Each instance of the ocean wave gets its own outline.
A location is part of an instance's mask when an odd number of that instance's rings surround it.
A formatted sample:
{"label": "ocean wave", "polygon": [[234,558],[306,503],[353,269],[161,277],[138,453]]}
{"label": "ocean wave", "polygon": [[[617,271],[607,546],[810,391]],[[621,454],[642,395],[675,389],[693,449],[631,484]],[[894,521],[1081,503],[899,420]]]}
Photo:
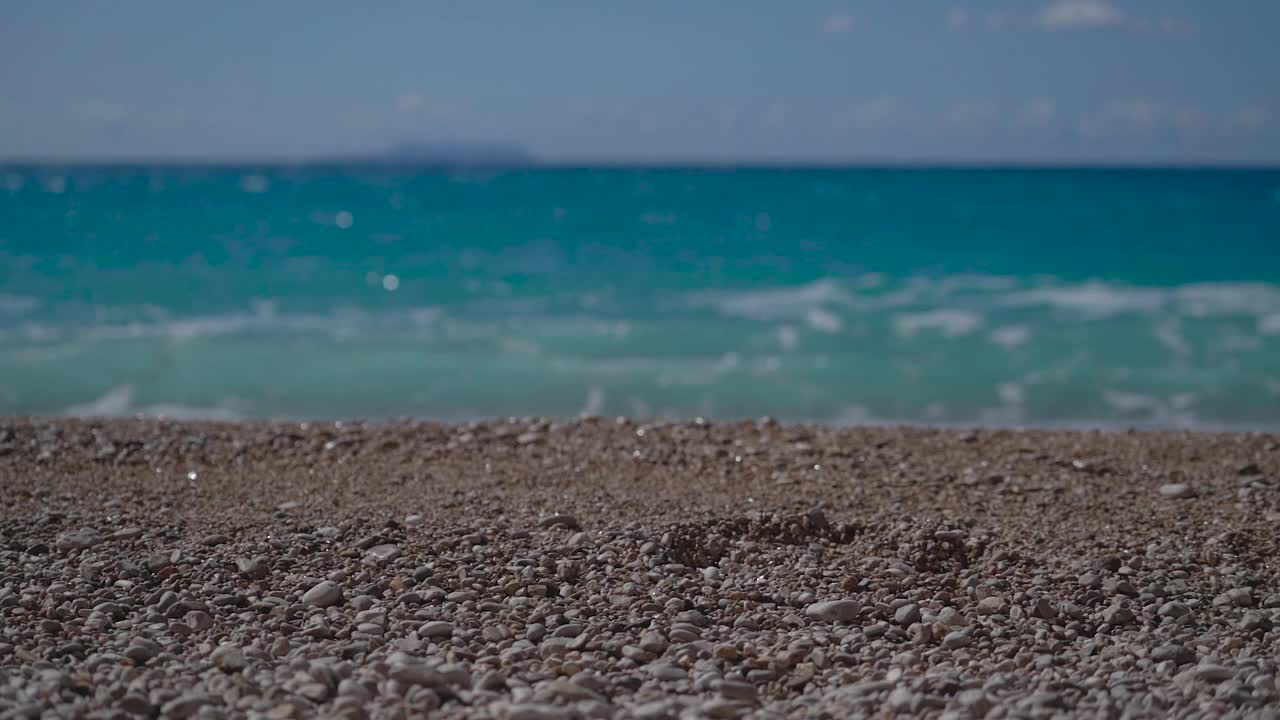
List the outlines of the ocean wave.
{"label": "ocean wave", "polygon": [[953,309],[940,309],[925,312],[896,314],[893,318],[894,331],[899,337],[911,338],[923,331],[931,330],[940,332],[944,337],[953,338],[969,334],[980,328],[985,321],[982,315],[974,311]]}
{"label": "ocean wave", "polygon": [[692,307],[712,307],[723,315],[761,321],[805,320],[814,310],[823,310],[829,306],[851,306],[853,295],[834,279],[822,279],[805,285],[776,287],[734,291],[708,291],[693,293],[686,298]]}
{"label": "ocean wave", "polygon": [[1280,312],[1274,312],[1259,318],[1258,323],[1258,331],[1265,335],[1276,335],[1280,334]]}
{"label": "ocean wave", "polygon": [[991,342],[1008,350],[1025,344],[1032,336],[1032,329],[1025,325],[1010,325],[996,328],[991,331],[988,336]]}
{"label": "ocean wave", "polygon": [[1010,306],[1044,306],[1098,316],[1106,316],[1122,313],[1150,313],[1160,310],[1168,302],[1168,291],[1160,288],[1141,288],[1117,286],[1095,281],[1080,284],[1036,288],[1011,293],[1000,299],[999,303]]}
{"label": "ocean wave", "polygon": [[1191,317],[1234,315],[1258,315],[1280,311],[1280,286],[1263,283],[1199,283],[1168,287],[1152,287],[1112,284],[1095,280],[1078,284],[1056,284],[1011,293],[1000,301],[1009,306],[1044,306],[1091,316],[1110,316],[1120,314],[1152,314],[1164,310]]}
{"label": "ocean wave", "polygon": [[62,414],[69,417],[139,417],[181,420],[202,420],[233,421],[242,419],[242,415],[226,407],[196,407],[173,403],[154,403],[141,406],[134,406],[138,388],[131,383],[110,388],[105,394],[86,403],[74,405],[65,409]]}
{"label": "ocean wave", "polygon": [[[445,311],[438,307],[415,307],[386,312],[375,312],[354,308],[344,308],[325,313],[281,313],[270,303],[259,303],[251,310],[185,317],[171,317],[168,313],[156,308],[99,308],[95,313],[95,320],[79,323],[26,322],[1,335],[35,342],[54,342],[62,340],[104,341],[151,339],[159,338],[181,342],[201,339],[248,335],[316,335],[342,340],[382,331],[409,330],[433,330],[442,326],[446,318]],[[113,321],[97,322],[100,317],[117,318]],[[135,319],[123,320],[118,318],[132,314]]]}
{"label": "ocean wave", "polygon": [[1005,276],[957,275],[937,277],[907,277],[896,286],[882,281],[868,287],[858,278],[825,278],[801,285],[695,292],[685,297],[687,307],[711,307],[726,316],[767,322],[802,321],[815,311],[830,312],[834,308],[863,313],[897,310],[959,309],[976,312],[1039,307],[1069,312],[1085,317],[1108,317],[1121,314],[1153,314],[1164,310],[1191,317],[1280,314],[1280,285],[1254,282],[1197,283],[1165,287],[1132,285],[1094,280],[1072,283],[1046,277],[1028,282]]}

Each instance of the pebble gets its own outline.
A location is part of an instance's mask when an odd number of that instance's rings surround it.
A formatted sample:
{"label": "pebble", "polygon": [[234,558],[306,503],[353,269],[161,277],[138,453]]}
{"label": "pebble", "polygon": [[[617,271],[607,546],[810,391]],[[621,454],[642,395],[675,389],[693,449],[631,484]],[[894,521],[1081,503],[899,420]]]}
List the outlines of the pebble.
{"label": "pebble", "polygon": [[861,604],[855,600],[834,600],[814,603],[805,608],[805,614],[812,619],[822,622],[837,623],[851,623],[859,618],[861,611]]}
{"label": "pebble", "polygon": [[1199,680],[1211,683],[1219,683],[1233,678],[1236,674],[1230,669],[1221,665],[1211,664],[1202,664],[1195,667],[1193,671],[1195,677]]}
{"label": "pebble", "polygon": [[737,718],[743,715],[750,710],[750,705],[744,705],[741,701],[722,699],[705,701],[700,707],[700,711],[704,716],[712,718]]}
{"label": "pebble", "polygon": [[1150,657],[1157,662],[1170,661],[1178,665],[1182,665],[1196,661],[1196,653],[1182,644],[1170,643],[1158,647],[1151,653]]}
{"label": "pebble", "polygon": [[335,583],[331,581],[320,581],[301,596],[301,602],[318,607],[328,607],[336,604],[341,600],[342,594],[341,588]]}
{"label": "pebble", "polygon": [[1113,626],[1127,625],[1134,622],[1136,618],[1133,612],[1126,607],[1118,605],[1113,605],[1103,611],[1102,616],[1103,621]]}
{"label": "pebble", "polygon": [[501,720],[574,720],[576,715],[571,708],[551,704],[529,703],[514,703],[503,706],[496,715]]}
{"label": "pebble", "polygon": [[752,685],[745,682],[731,681],[726,680],[718,682],[715,689],[721,697],[733,700],[737,700],[753,702],[756,700],[756,688]]}
{"label": "pebble", "polygon": [[454,624],[444,621],[431,621],[423,624],[418,631],[419,636],[425,639],[433,639],[446,638],[452,636],[454,632]]}
{"label": "pebble", "polygon": [[681,681],[688,679],[688,672],[682,668],[668,664],[659,663],[648,666],[649,675],[660,681]]}
{"label": "pebble", "polygon": [[236,563],[238,571],[244,576],[253,580],[260,580],[265,578],[269,574],[268,563],[266,557],[255,557],[250,559],[246,558],[237,559]]}
{"label": "pebble", "polygon": [[211,659],[216,666],[225,672],[232,673],[241,671],[248,665],[244,654],[240,647],[233,645],[228,645],[224,644],[215,650],[211,655]]}
{"label": "pebble", "polygon": [[164,704],[160,713],[166,718],[174,718],[180,720],[195,716],[203,707],[221,705],[223,701],[219,697],[206,693],[193,692],[178,697]]}
{"label": "pebble", "polygon": [[161,651],[160,645],[154,641],[141,637],[135,637],[130,642],[124,653],[126,657],[138,664],[143,664],[159,655]]}
{"label": "pebble", "polygon": [[556,513],[543,518],[539,522],[539,526],[543,528],[562,528],[572,530],[576,530],[581,529],[578,520],[573,515]]}
{"label": "pebble", "polygon": [[1242,617],[1237,627],[1242,631],[1249,632],[1257,630],[1271,630],[1274,625],[1272,620],[1262,613],[1258,612],[1246,612]]}
{"label": "pebble", "polygon": [[991,596],[981,600],[977,605],[977,613],[984,615],[992,615],[1005,613],[1009,603],[1002,598],[997,596]]}
{"label": "pebble", "polygon": [[77,529],[59,534],[55,541],[54,547],[60,551],[67,552],[82,550],[97,546],[104,541],[104,537],[94,529],[88,528]]}
{"label": "pebble", "polygon": [[401,662],[391,665],[387,676],[407,686],[422,686],[434,688],[444,686],[443,677],[424,663],[418,662]]}
{"label": "pebble", "polygon": [[897,609],[894,616],[895,621],[899,626],[907,627],[920,621],[921,617],[919,606],[913,603],[909,603]]}
{"label": "pebble", "polygon": [[1223,606],[1252,607],[1254,603],[1251,588],[1234,588],[1226,591],[1214,598],[1213,603],[1214,606]]}
{"label": "pebble", "polygon": [[296,703],[281,703],[272,707],[267,715],[270,720],[301,720],[304,716],[304,712]]}
{"label": "pebble", "polygon": [[[852,434],[775,424],[569,423],[514,419],[468,425],[476,440],[450,449],[458,430],[411,422],[374,430],[362,423],[265,424],[258,430],[175,423],[151,438],[146,421],[84,423],[130,451],[129,462],[75,465],[75,472],[4,475],[10,511],[0,518],[0,661],[0,717],[348,718],[441,717],[691,720],[696,718],[985,717],[1274,717],[1280,659],[1275,653],[1280,587],[1265,528],[1280,521],[1274,457],[1252,437],[1167,436],[1200,491],[1197,502],[1148,508],[1116,500],[1116,478],[1179,477],[1143,434],[1055,434],[983,433],[971,443],[930,443],[937,431],[874,428]],[[245,504],[228,508],[210,483],[170,487],[172,465],[226,465],[216,484]],[[0,424],[0,475],[36,441],[16,421]],[[1257,464],[1247,484],[1212,471]],[[274,515],[270,492],[306,500]],[[570,507],[592,515],[589,533],[564,514]],[[720,485],[755,501],[730,509]],[[973,475],[975,483],[937,483],[932,478]],[[1090,471],[1070,472],[1071,459],[1084,457]],[[525,448],[513,441],[524,432],[541,438]],[[79,532],[97,540],[85,546],[66,540]],[[218,449],[249,433],[235,454]],[[281,469],[278,477],[258,472],[263,461]],[[947,462],[932,464],[935,444]],[[241,476],[273,479],[239,485]]]}
{"label": "pebble", "polygon": [[595,700],[600,699],[600,695],[595,691],[578,683],[563,679],[559,679],[544,683],[537,688],[537,695],[547,699],[559,699],[568,701]]}
{"label": "pebble", "polygon": [[385,563],[390,562],[400,557],[403,553],[402,549],[398,546],[393,544],[380,544],[370,547],[365,551],[368,556],[379,562]]}
{"label": "pebble", "polygon": [[1195,497],[1197,493],[1193,487],[1186,483],[1167,483],[1159,486],[1159,494],[1166,497],[1177,498],[1188,498]]}

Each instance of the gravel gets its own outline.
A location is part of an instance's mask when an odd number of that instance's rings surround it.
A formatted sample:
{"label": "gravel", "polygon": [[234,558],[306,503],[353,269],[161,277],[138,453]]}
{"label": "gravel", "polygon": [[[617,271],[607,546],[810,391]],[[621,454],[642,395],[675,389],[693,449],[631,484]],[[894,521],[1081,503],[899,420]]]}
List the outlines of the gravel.
{"label": "gravel", "polygon": [[1256,434],[1063,433],[866,428],[841,430],[755,422],[732,424],[519,420],[468,424],[239,424],[3,420],[0,437],[0,717],[349,718],[454,717],[499,718],[1064,717],[1277,717],[1280,713],[1280,563],[1280,437]]}

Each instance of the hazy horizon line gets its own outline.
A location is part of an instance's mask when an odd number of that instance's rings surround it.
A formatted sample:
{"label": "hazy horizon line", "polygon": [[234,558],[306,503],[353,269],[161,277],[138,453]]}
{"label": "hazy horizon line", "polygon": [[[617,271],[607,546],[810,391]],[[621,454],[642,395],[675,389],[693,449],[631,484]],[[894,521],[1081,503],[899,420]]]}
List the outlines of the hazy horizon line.
{"label": "hazy horizon line", "polygon": [[743,157],[621,157],[599,156],[532,158],[517,162],[498,161],[451,162],[423,159],[397,159],[372,155],[355,157],[171,155],[161,156],[38,156],[0,158],[0,169],[31,168],[118,168],[122,167],[215,168],[334,168],[476,170],[571,169],[1001,169],[1188,169],[1280,170],[1280,159],[1251,161],[1223,159],[1167,158],[1135,159],[1070,158],[1017,159],[995,158],[883,158]]}

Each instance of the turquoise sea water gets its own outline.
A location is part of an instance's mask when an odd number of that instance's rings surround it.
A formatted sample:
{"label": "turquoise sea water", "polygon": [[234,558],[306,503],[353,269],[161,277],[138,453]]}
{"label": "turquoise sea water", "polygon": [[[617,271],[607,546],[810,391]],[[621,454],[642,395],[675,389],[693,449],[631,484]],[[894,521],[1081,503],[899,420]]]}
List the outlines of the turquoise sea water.
{"label": "turquoise sea water", "polygon": [[761,416],[821,422],[1280,428],[1280,171],[924,169],[538,169],[500,172],[391,170],[386,168],[0,168],[0,414],[156,415],[225,418],[467,418],[516,415],[740,418]]}

